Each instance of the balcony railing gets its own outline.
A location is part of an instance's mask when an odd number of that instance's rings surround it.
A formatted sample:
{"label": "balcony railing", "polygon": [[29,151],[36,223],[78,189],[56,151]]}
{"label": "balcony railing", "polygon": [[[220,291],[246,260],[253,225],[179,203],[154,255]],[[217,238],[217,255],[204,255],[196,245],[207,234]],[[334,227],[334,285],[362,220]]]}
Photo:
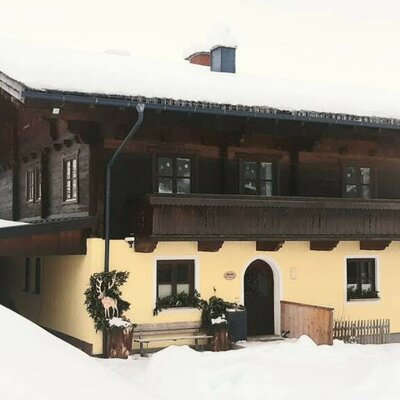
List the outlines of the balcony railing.
{"label": "balcony railing", "polygon": [[155,240],[328,240],[400,240],[400,201],[396,200],[319,198],[281,197],[264,198],[255,196],[231,195],[203,195],[199,194],[181,195],[152,194],[145,197],[136,232],[140,236]]}

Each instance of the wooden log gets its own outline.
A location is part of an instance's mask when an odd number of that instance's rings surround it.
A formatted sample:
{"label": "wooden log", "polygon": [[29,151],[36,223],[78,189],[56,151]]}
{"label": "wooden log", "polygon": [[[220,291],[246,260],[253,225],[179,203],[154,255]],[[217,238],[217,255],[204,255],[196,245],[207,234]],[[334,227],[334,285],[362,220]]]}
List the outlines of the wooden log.
{"label": "wooden log", "polygon": [[214,330],[210,345],[211,349],[211,351],[217,352],[222,351],[226,351],[231,349],[231,344],[228,331],[228,325],[226,324],[218,324],[213,327]]}
{"label": "wooden log", "polygon": [[127,359],[132,351],[133,325],[129,327],[121,327],[113,326],[108,329],[107,342],[107,356],[110,358],[120,358]]}

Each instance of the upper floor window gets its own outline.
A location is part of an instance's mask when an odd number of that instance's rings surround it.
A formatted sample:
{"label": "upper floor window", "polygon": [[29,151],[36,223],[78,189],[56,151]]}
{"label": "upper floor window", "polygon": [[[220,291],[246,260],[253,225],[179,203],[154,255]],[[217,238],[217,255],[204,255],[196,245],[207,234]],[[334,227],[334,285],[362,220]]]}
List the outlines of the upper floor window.
{"label": "upper floor window", "polygon": [[272,196],[274,193],[273,162],[257,161],[241,161],[241,193],[247,194],[267,196]]}
{"label": "upper floor window", "polygon": [[348,166],[344,166],[344,196],[351,198],[362,198],[367,199],[372,197],[372,170],[370,167]]}
{"label": "upper floor window", "polygon": [[369,298],[378,298],[378,293],[376,289],[376,262],[374,258],[362,258],[358,259],[347,259],[347,300]]}
{"label": "upper floor window", "polygon": [[74,157],[64,160],[63,184],[64,192],[64,201],[78,200],[78,161],[77,157]]}
{"label": "upper floor window", "polygon": [[166,157],[158,157],[157,162],[157,191],[160,193],[191,193],[192,183],[192,174],[191,161],[189,158],[173,157]]}
{"label": "upper floor window", "polygon": [[35,174],[34,173],[34,168],[27,170],[26,181],[26,200],[29,202],[33,202],[34,200],[34,183],[35,179],[34,178]]}
{"label": "upper floor window", "polygon": [[41,170],[39,166],[35,166],[35,167],[28,169],[26,175],[26,200],[29,202],[33,202],[41,200]]}
{"label": "upper floor window", "polygon": [[157,262],[157,298],[161,299],[173,295],[177,295],[183,292],[190,295],[194,293],[194,260],[163,260]]}

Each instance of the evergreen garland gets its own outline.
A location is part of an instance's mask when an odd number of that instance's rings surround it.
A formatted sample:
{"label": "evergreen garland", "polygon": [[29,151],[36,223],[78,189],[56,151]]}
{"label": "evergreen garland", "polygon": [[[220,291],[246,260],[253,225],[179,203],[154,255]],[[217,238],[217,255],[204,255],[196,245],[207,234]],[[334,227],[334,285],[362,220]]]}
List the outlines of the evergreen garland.
{"label": "evergreen garland", "polygon": [[194,290],[193,294],[189,294],[184,292],[179,293],[175,295],[172,295],[157,299],[155,307],[153,311],[153,315],[157,315],[160,310],[169,308],[180,307],[191,307],[201,309],[202,300],[198,291]]}
{"label": "evergreen garland", "polygon": [[347,300],[356,299],[362,299],[379,298],[379,291],[373,290],[371,289],[373,288],[364,289],[358,290],[360,289],[354,288],[349,286],[347,289]]}
{"label": "evergreen garland", "polygon": [[[91,275],[88,288],[84,291],[86,309],[92,319],[94,320],[94,324],[96,331],[107,329],[109,328],[108,320],[106,319],[103,304],[99,298],[99,294],[96,288],[96,279],[99,278],[103,281],[103,291],[105,288],[105,295],[117,300],[117,304],[119,313],[119,317],[122,317],[123,312],[127,311],[131,304],[120,297],[122,293],[119,288],[126,282],[129,276],[129,272],[125,271],[124,272],[113,270],[115,271],[96,273]],[[108,290],[108,285],[115,276],[115,284]]]}

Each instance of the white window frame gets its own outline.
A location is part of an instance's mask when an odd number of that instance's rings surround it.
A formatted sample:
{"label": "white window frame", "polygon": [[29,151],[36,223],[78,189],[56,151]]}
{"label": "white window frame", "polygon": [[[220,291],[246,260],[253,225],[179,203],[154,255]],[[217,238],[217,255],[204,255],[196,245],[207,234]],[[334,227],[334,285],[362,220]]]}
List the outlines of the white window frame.
{"label": "white window frame", "polygon": [[[154,258],[153,265],[153,304],[156,305],[157,299],[157,265],[158,261],[179,260],[192,260],[194,263],[194,288],[197,292],[201,293],[200,286],[200,264],[198,256],[188,255],[184,256],[181,255],[177,256],[158,256]],[[177,312],[198,310],[197,308],[189,307],[175,307],[177,308],[164,309],[158,312],[160,313]]]}
{"label": "white window frame", "polygon": [[[358,254],[356,255],[346,256],[344,260],[344,299],[346,304],[354,304],[375,303],[380,302],[382,298],[381,288],[380,269],[380,261],[379,256],[375,255],[363,254]],[[375,259],[375,290],[379,293],[379,297],[370,299],[366,298],[362,299],[355,299],[347,300],[347,261],[353,259]]]}
{"label": "white window frame", "polygon": [[[79,203],[79,184],[80,174],[79,167],[80,169],[79,162],[79,158],[78,153],[64,158],[63,161],[63,174],[62,178],[63,182],[63,203]],[[67,192],[69,181],[71,184],[70,189],[72,193],[73,187],[72,183],[75,178],[76,182],[76,197],[67,198]],[[71,163],[71,175],[73,172],[73,163],[74,159],[76,162],[76,177],[71,176],[68,181],[67,178],[68,164]]]}

